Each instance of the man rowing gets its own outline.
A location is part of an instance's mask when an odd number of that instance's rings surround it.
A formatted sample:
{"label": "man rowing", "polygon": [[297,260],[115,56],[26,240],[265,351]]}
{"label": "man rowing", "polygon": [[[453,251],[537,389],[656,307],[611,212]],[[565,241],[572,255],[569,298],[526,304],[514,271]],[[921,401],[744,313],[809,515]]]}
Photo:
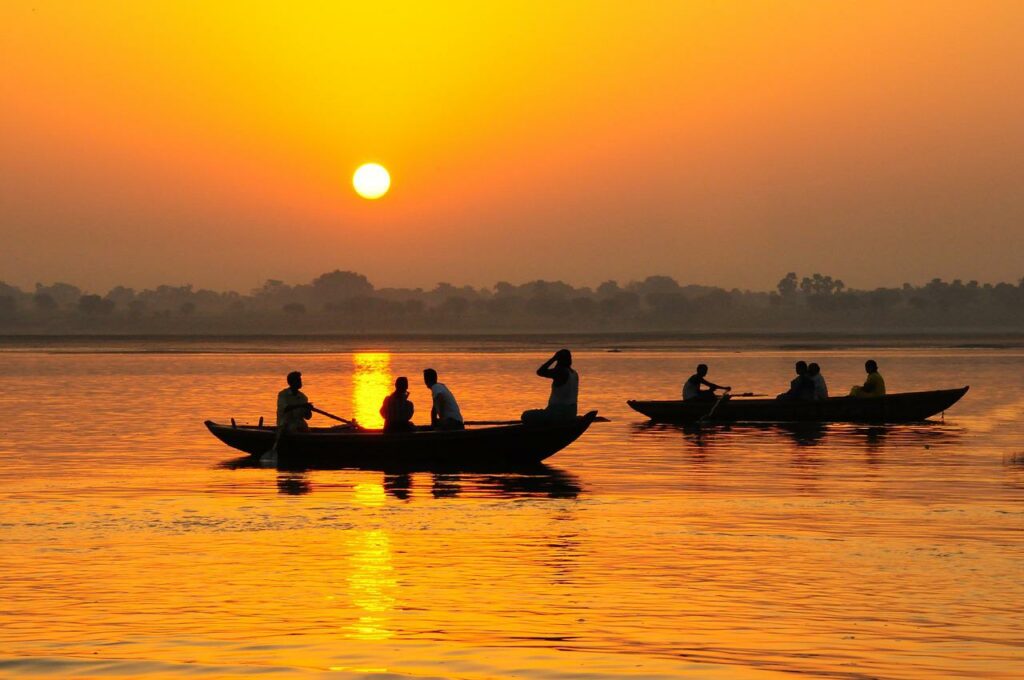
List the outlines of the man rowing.
{"label": "man rowing", "polygon": [[543,409],[526,410],[521,416],[522,423],[530,425],[540,425],[571,420],[576,417],[578,408],[579,376],[572,366],[572,355],[569,349],[561,349],[537,369],[536,375],[553,380],[547,407]]}
{"label": "man rowing", "polygon": [[[714,392],[718,390],[730,391],[732,387],[724,386],[720,386],[709,381],[705,378],[709,370],[707,364],[699,364],[696,368],[696,372],[687,379],[684,383],[682,391],[682,396],[684,401],[713,401],[718,398]],[[701,389],[702,385],[710,389]]]}
{"label": "man rowing", "polygon": [[873,360],[868,360],[865,364],[865,370],[867,377],[863,385],[855,386],[851,389],[850,396],[858,398],[876,398],[885,396],[886,391],[884,379],[878,371],[877,363]]}
{"label": "man rowing", "polygon": [[288,387],[279,392],[277,400],[277,426],[284,431],[293,432],[305,431],[309,429],[306,421],[312,417],[312,406],[305,394],[300,391],[302,384],[301,374],[298,370],[288,373],[286,379]]}
{"label": "man rowing", "polygon": [[460,430],[465,429],[463,418],[456,400],[454,396],[447,386],[439,382],[436,370],[432,368],[428,368],[423,371],[424,383],[430,390],[432,395],[431,418],[432,428],[446,430]]}

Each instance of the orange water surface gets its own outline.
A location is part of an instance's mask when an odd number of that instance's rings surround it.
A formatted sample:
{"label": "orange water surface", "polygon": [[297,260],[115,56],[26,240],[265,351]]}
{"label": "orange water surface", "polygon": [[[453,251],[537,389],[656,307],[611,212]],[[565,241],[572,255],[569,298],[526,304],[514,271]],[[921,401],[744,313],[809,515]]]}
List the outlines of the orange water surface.
{"label": "orange water surface", "polygon": [[[514,342],[417,344],[413,342],[251,341],[146,345],[142,343],[8,344],[0,353],[3,421],[0,444],[0,676],[107,677],[164,676],[554,678],[638,677],[751,678],[791,675],[838,678],[1023,677],[1024,671],[1024,352],[1018,348],[879,347],[868,350],[785,349],[725,343],[673,347],[639,343],[618,354],[595,342],[576,351],[583,406],[611,418],[529,474],[394,474],[349,470],[290,472],[233,465],[239,457],[204,430],[203,419],[269,420],[286,371],[302,370],[307,394],[321,408],[371,425],[395,375],[409,375],[420,423],[430,409],[419,371],[433,365],[470,419],[507,419],[546,401],[546,383],[532,373],[551,351]],[[796,358],[819,361],[834,394],[861,380],[863,359],[877,358],[891,392],[971,384],[971,392],[940,421],[902,426],[830,425],[814,428],[736,426],[695,429],[650,425],[625,405],[626,398],[674,398],[699,359],[712,365],[710,378],[741,390],[773,394],[785,388]]]}

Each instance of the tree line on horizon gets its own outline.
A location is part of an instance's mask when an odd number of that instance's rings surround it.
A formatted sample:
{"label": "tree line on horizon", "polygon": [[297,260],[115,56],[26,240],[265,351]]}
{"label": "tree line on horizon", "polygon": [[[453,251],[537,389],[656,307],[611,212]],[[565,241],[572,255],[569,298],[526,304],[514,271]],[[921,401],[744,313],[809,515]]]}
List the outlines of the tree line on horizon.
{"label": "tree line on horizon", "polygon": [[670,276],[656,275],[622,285],[609,280],[596,287],[575,287],[564,282],[538,280],[516,285],[502,281],[486,289],[440,283],[433,288],[377,288],[362,274],[338,270],[320,275],[307,284],[291,285],[273,278],[247,294],[164,285],[142,291],[118,285],[103,295],[87,292],[69,283],[39,284],[30,292],[0,281],[0,333],[328,333],[365,332],[666,331],[691,332],[738,331],[813,332],[820,330],[880,333],[904,330],[1024,330],[1024,278],[1015,283],[947,282],[937,278],[925,284],[867,290],[848,289],[842,281],[819,273],[802,277],[791,271],[769,292],[680,284]]}

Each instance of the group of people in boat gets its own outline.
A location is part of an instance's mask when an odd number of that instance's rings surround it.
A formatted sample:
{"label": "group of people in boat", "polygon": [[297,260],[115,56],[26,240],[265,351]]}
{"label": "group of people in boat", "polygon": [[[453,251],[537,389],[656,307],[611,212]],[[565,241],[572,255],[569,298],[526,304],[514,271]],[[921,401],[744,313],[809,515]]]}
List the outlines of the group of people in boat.
{"label": "group of people in boat", "polygon": [[[522,413],[521,420],[526,425],[542,425],[575,419],[578,411],[579,375],[572,367],[572,355],[569,349],[561,349],[537,369],[537,375],[552,380],[549,400],[546,408],[528,410]],[[307,422],[316,409],[301,390],[302,382],[301,372],[293,371],[286,376],[288,386],[279,392],[277,402],[277,426],[286,432],[299,432],[308,430]],[[449,388],[438,380],[438,372],[431,367],[423,370],[423,381],[431,393],[430,423],[432,429],[447,430],[465,430],[465,422],[455,396]],[[383,431],[387,433],[415,431],[416,427],[412,421],[416,408],[410,399],[408,377],[402,376],[396,379],[394,391],[385,397],[379,412],[384,421]]]}
{"label": "group of people in boat", "polygon": [[[818,363],[808,363],[802,360],[795,363],[796,376],[791,380],[788,390],[778,395],[776,399],[785,400],[816,401],[828,399],[829,395],[827,385]],[[682,396],[684,401],[713,401],[726,396],[732,387],[715,384],[707,379],[708,369],[707,364],[699,364],[694,373],[683,383]],[[857,398],[877,398],[885,395],[885,383],[874,360],[868,360],[865,364],[866,379],[862,385],[852,386],[849,396]],[[722,391],[723,395],[718,395],[717,391]]]}

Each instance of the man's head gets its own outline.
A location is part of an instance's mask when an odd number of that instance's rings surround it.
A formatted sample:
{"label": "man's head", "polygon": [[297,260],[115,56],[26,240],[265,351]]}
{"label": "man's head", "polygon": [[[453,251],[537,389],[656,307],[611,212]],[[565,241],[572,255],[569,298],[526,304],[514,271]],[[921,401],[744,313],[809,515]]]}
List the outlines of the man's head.
{"label": "man's head", "polygon": [[423,370],[423,376],[425,385],[429,388],[436,384],[438,382],[438,378],[436,370],[432,368],[428,368]]}
{"label": "man's head", "polygon": [[297,371],[293,371],[288,374],[286,378],[288,384],[291,388],[296,389],[300,389],[302,386],[301,372]]}
{"label": "man's head", "polygon": [[407,377],[402,376],[397,378],[395,382],[395,391],[401,393],[408,392],[408,381]]}
{"label": "man's head", "polygon": [[796,362],[795,366],[795,370],[798,375],[803,375],[807,373],[808,366],[806,362],[801,360],[801,361]]}
{"label": "man's head", "polygon": [[696,368],[696,372],[699,376],[703,377],[707,375],[709,369],[706,364],[699,364]]}
{"label": "man's head", "polygon": [[816,363],[810,363],[807,368],[808,375],[813,376],[820,374],[820,366]]}
{"label": "man's head", "polygon": [[559,366],[567,367],[571,367],[572,363],[572,356],[569,349],[564,348],[557,351],[555,357]]}
{"label": "man's head", "polygon": [[877,363],[873,360],[868,360],[865,364],[865,371],[868,373],[872,373],[877,372],[878,368]]}

